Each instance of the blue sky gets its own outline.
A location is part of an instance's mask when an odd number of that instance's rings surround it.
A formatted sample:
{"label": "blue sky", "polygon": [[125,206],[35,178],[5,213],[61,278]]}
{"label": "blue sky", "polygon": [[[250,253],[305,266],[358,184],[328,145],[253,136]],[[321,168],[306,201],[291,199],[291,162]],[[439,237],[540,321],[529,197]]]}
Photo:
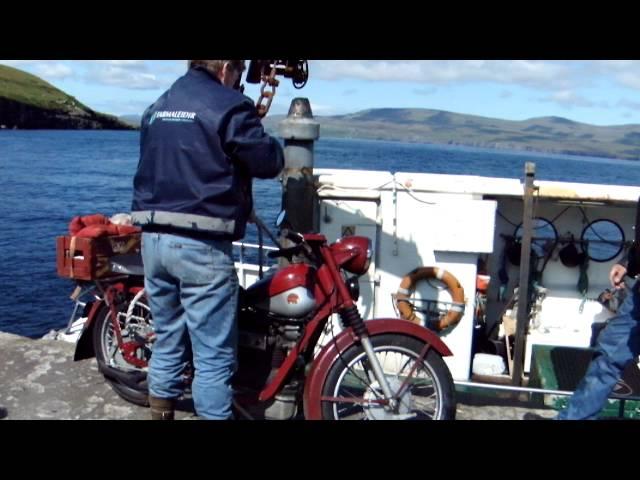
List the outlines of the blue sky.
{"label": "blue sky", "polygon": [[[598,125],[640,124],[640,61],[614,60],[601,61],[487,60],[427,60],[421,61],[385,60],[310,60],[310,80],[303,90],[295,90],[289,80],[282,78],[270,113],[286,113],[292,97],[303,96],[310,99],[314,115],[328,115],[350,113],[365,109],[386,107],[427,108],[513,120],[544,116],[560,116],[576,121]],[[95,110],[118,115],[139,114],[186,70],[186,60],[45,60],[0,60],[0,64],[8,65],[36,74]],[[247,85],[246,93],[255,100],[258,96],[259,86]]]}

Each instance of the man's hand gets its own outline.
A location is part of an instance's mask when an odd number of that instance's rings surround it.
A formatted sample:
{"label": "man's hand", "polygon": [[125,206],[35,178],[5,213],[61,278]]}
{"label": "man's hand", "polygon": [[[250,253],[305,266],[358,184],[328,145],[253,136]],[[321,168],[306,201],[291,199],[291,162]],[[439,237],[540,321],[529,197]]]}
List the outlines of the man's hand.
{"label": "man's hand", "polygon": [[624,288],[623,278],[627,271],[625,267],[619,264],[614,264],[610,272],[609,277],[612,286],[617,289]]}

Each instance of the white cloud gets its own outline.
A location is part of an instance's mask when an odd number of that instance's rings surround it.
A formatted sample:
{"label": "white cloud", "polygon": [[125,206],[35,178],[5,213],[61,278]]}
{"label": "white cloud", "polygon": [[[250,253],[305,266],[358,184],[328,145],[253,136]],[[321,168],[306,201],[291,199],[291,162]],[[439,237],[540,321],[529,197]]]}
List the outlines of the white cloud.
{"label": "white cloud", "polygon": [[617,106],[618,106],[634,110],[640,110],[640,102],[636,101],[632,101],[627,99],[622,99],[617,102]]}
{"label": "white cloud", "polygon": [[39,62],[36,60],[0,60],[0,64],[1,64],[14,67],[22,66],[30,64],[33,64]]}
{"label": "white cloud", "polygon": [[640,61],[636,60],[606,60],[604,61],[594,61],[588,62],[586,69],[588,73],[610,78],[621,86],[636,89],[640,89]]}
{"label": "white cloud", "polygon": [[625,69],[633,66],[639,63],[637,60],[609,60],[595,61],[594,59],[593,64],[600,65],[604,68],[614,68]]}
{"label": "white cloud", "polygon": [[640,89],[640,71],[627,71],[616,76],[617,80],[624,86],[629,87],[635,89]]}
{"label": "white cloud", "polygon": [[60,61],[40,60],[0,60],[0,64],[8,65],[21,70],[27,71],[36,75],[42,77],[46,80],[51,79],[59,79],[68,77],[74,74],[74,70],[64,63]]}
{"label": "white cloud", "polygon": [[160,81],[154,73],[149,73],[147,65],[132,61],[127,61],[130,63],[119,63],[123,61],[107,61],[94,65],[87,75],[86,79],[91,82],[101,83],[106,85],[132,89],[159,89],[168,86],[166,82]]}
{"label": "white cloud", "polygon": [[185,74],[188,68],[188,60],[172,60],[174,61],[160,63],[156,61],[147,61],[151,64],[153,64],[154,69],[161,74],[169,74],[177,77]]}
{"label": "white cloud", "polygon": [[144,60],[106,60],[105,63],[116,66],[126,68],[141,69],[146,70],[147,66]]}
{"label": "white cloud", "polygon": [[310,67],[311,75],[324,80],[353,79],[376,81],[404,81],[434,84],[446,84],[485,81],[526,86],[537,88],[568,88],[577,80],[572,76],[573,68],[565,62],[554,61],[502,60],[479,60],[469,61],[461,60],[385,61],[343,60],[339,61],[312,61]]}
{"label": "white cloud", "polygon": [[[571,90],[562,90],[540,99],[540,101],[556,103],[565,108],[570,109],[574,107],[585,107],[587,108],[597,106],[593,102],[577,94]],[[606,105],[600,104],[598,106],[606,108]]]}
{"label": "white cloud", "polygon": [[42,63],[37,65],[35,69],[38,75],[39,76],[46,79],[61,79],[69,77],[75,74],[74,72],[69,66],[62,63],[50,63]]}

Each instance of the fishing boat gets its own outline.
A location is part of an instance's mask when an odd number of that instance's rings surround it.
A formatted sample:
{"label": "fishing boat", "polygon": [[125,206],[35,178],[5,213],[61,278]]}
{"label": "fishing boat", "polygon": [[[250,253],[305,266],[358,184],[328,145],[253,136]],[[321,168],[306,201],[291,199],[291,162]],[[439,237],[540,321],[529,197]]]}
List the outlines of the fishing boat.
{"label": "fishing boat", "polygon": [[[545,393],[548,404],[559,406],[583,375],[593,353],[590,349],[599,331],[614,314],[617,295],[611,291],[608,274],[613,264],[622,260],[632,242],[640,187],[535,180],[535,164],[528,162],[522,180],[479,176],[337,170],[316,170],[318,229],[330,239],[347,234],[367,235],[374,242],[374,261],[366,277],[362,277],[360,307],[365,318],[403,317],[435,329],[454,354],[445,359],[458,386]],[[619,398],[636,397],[640,372],[633,364],[615,390]]]}

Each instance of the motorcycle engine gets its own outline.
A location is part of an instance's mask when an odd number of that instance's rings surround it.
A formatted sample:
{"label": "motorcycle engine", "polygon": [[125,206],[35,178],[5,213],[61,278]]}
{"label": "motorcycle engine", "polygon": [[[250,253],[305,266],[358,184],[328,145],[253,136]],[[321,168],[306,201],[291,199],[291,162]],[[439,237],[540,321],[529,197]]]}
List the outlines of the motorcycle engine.
{"label": "motorcycle engine", "polygon": [[[298,319],[282,317],[249,307],[245,307],[239,310],[238,367],[233,379],[234,389],[245,393],[252,392],[255,396],[273,379],[291,349],[302,335],[305,323]],[[242,404],[254,418],[277,419],[290,419],[295,415],[297,402],[299,381],[295,378],[291,378],[284,389],[269,404],[260,403],[253,406]]]}

